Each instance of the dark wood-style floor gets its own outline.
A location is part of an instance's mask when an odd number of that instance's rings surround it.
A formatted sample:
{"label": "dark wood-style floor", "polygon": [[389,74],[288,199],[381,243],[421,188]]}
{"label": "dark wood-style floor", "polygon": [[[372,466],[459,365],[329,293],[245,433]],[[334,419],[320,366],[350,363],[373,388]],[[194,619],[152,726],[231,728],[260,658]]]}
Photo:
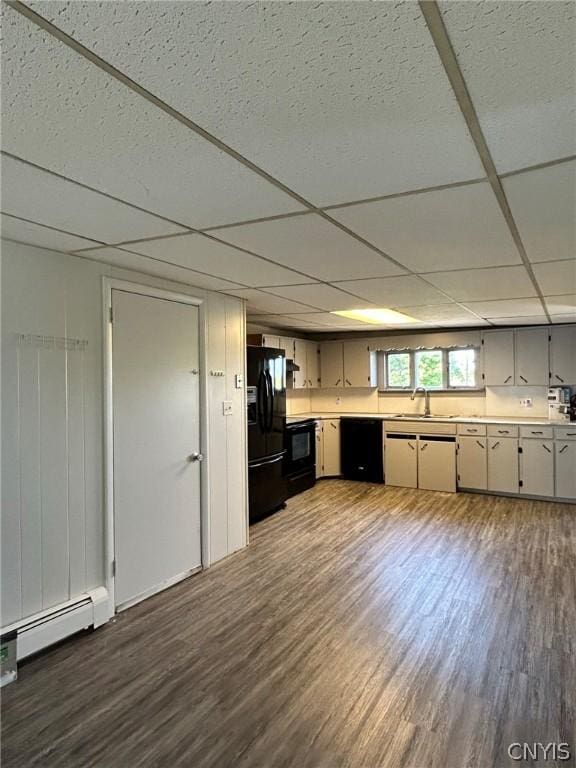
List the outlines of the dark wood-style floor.
{"label": "dark wood-style floor", "polygon": [[[19,681],[3,690],[2,768],[81,768],[198,767],[399,768],[487,768],[517,765],[506,754],[510,742],[569,742],[576,752],[576,507],[566,505],[463,494],[439,494],[328,480],[290,501],[287,509],[252,528],[249,549],[120,615],[113,624],[71,640],[21,666]],[[573,759],[545,765],[575,765]]]}

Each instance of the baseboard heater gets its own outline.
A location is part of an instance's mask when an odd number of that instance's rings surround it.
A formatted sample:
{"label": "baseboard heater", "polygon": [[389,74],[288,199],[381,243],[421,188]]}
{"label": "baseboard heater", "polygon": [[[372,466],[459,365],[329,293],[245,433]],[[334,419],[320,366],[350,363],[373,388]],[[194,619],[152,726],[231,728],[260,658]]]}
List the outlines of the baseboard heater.
{"label": "baseboard heater", "polygon": [[109,618],[108,590],[100,586],[68,601],[62,603],[21,620],[1,629],[2,636],[16,633],[17,660],[19,661],[77,632],[90,627],[96,628],[107,622]]}

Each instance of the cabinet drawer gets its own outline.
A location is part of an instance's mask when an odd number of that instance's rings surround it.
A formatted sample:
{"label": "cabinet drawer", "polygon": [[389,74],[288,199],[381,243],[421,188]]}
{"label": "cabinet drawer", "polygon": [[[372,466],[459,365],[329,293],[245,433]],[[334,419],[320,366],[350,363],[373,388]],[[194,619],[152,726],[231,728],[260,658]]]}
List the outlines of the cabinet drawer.
{"label": "cabinet drawer", "polygon": [[458,435],[485,436],[487,431],[485,424],[458,424]]}
{"label": "cabinet drawer", "polygon": [[518,437],[519,433],[519,428],[517,425],[497,424],[489,424],[487,430],[488,436],[493,437]]}
{"label": "cabinet drawer", "polygon": [[576,440],[576,423],[571,427],[558,427],[554,428],[554,435],[556,439],[563,440]]}
{"label": "cabinet drawer", "polygon": [[526,426],[524,427],[520,427],[520,437],[527,438],[552,439],[554,435],[552,427],[544,426],[532,426],[530,427]]}
{"label": "cabinet drawer", "polygon": [[416,420],[412,421],[399,419],[396,421],[384,421],[384,428],[386,433],[405,433],[428,434],[456,434],[456,425],[452,423],[432,422],[426,419]]}

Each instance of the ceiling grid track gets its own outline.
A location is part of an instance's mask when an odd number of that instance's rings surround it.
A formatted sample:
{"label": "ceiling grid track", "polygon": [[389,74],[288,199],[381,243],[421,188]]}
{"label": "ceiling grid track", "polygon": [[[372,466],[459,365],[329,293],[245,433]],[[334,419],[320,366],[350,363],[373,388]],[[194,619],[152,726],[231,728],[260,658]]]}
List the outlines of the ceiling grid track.
{"label": "ceiling grid track", "polygon": [[436,0],[419,0],[419,5],[440,58],[449,80],[491,186],[523,263],[541,303],[548,322],[552,321],[545,302],[543,293],[539,285],[528,257],[494,162],[484,136],[478,117]]}

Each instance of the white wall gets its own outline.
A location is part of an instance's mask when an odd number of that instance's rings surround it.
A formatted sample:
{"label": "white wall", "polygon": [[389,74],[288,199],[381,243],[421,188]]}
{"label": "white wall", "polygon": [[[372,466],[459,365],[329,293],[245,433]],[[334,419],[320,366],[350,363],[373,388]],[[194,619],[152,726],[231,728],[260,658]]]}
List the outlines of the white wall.
{"label": "white wall", "polygon": [[[240,300],[83,259],[9,242],[2,242],[2,568],[2,626],[104,584],[103,421],[102,276],[109,276],[201,297],[207,305],[207,368],[225,370],[225,377],[208,378],[209,455],[205,467],[209,474],[207,557],[212,563],[245,546],[247,540],[245,415],[244,391],[234,388],[234,374],[244,373],[245,343],[244,305]],[[87,341],[83,351],[18,338],[19,333]],[[233,401],[233,416],[223,416],[222,400]]]}

